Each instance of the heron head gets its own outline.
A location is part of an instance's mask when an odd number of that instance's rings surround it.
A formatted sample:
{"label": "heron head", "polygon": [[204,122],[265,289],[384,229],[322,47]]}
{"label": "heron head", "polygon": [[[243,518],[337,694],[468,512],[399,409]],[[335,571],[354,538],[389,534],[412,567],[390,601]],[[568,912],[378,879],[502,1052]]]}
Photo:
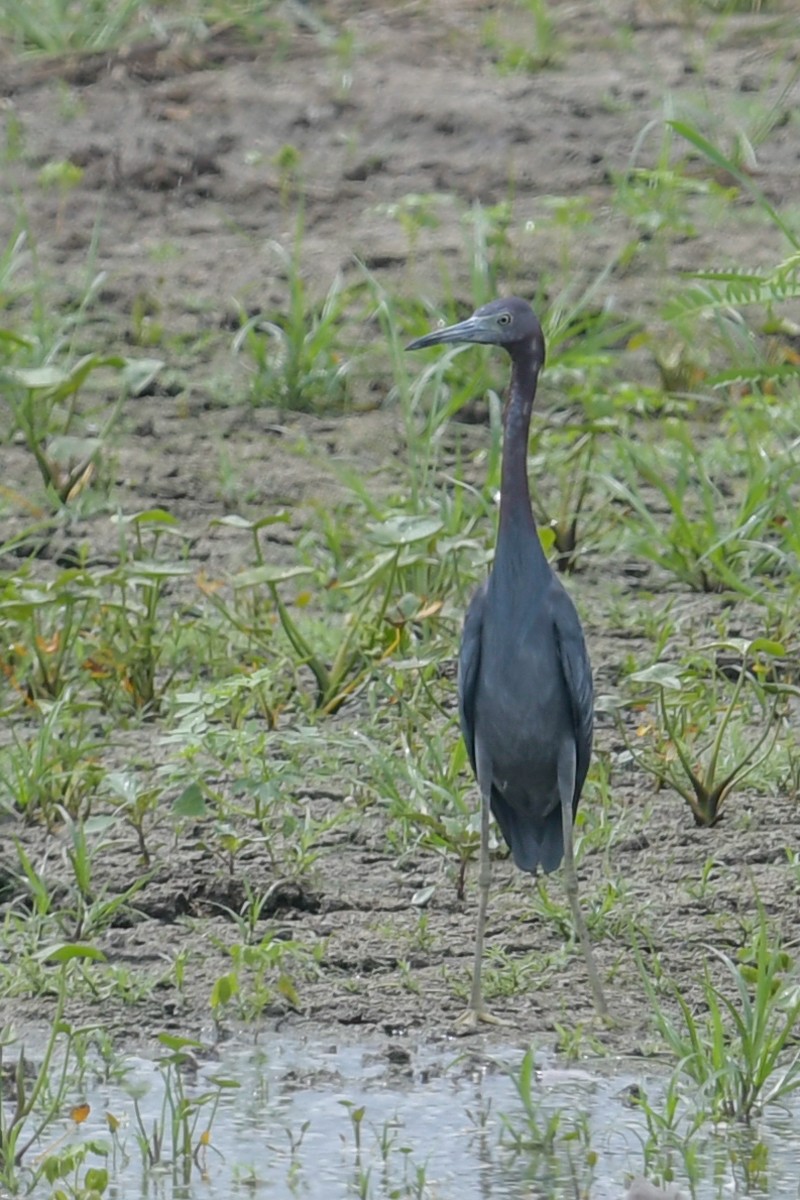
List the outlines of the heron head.
{"label": "heron head", "polygon": [[498,345],[506,348],[513,357],[527,346],[536,351],[541,364],[544,357],[544,345],[540,324],[530,305],[518,296],[492,301],[476,310],[470,317],[459,323],[436,330],[410,343],[405,349],[413,350],[441,344],[473,343]]}

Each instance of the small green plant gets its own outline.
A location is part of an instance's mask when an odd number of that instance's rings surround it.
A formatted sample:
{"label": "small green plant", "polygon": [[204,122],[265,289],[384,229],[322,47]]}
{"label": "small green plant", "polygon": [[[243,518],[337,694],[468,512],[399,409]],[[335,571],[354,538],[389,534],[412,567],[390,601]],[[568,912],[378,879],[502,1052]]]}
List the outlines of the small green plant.
{"label": "small green plant", "polygon": [[415,264],[420,235],[423,230],[437,230],[442,223],[438,212],[452,205],[452,199],[449,195],[437,193],[408,193],[395,202],[376,206],[376,212],[398,222],[407,237],[409,248],[409,269]]}
{"label": "small green plant", "polygon": [[0,1185],[11,1195],[25,1188],[27,1195],[42,1176],[53,1182],[58,1176],[62,1158],[47,1151],[31,1160],[30,1153],[48,1129],[63,1115],[69,1090],[80,1073],[76,1064],[76,1055],[81,1032],[63,1019],[69,993],[73,964],[83,959],[102,959],[102,953],[89,947],[71,946],[56,946],[40,957],[50,965],[55,975],[54,989],[56,1000],[41,1058],[35,1065],[29,1062],[23,1046],[18,1049],[15,1062],[8,1062],[8,1052],[16,1041],[12,1026],[0,1028]]}
{"label": "small green plant", "polygon": [[[150,383],[162,365],[157,360],[130,360],[117,355],[88,354],[72,365],[60,366],[39,351],[36,355],[47,358],[43,366],[17,366],[0,358],[0,380],[11,411],[11,428],[19,432],[38,469],[53,507],[58,508],[77,498],[90,481],[99,458],[128,398],[137,395]],[[99,371],[110,369],[116,377],[117,397],[113,404],[97,403],[105,412],[98,432],[90,432],[87,417],[79,403],[82,387]],[[25,343],[31,356],[36,349],[35,344],[28,339]],[[4,343],[0,337],[0,350]]]}
{"label": "small green plant", "polygon": [[[536,882],[536,889],[531,894],[532,907],[537,916],[541,916],[551,925],[558,929],[566,947],[574,943],[576,933],[569,906],[556,899],[544,878],[540,877]],[[624,884],[620,885],[610,879],[600,893],[592,898],[591,906],[587,903],[586,923],[593,935],[600,937],[610,923],[616,910],[620,909],[624,894]],[[576,842],[576,859],[580,859],[583,841],[583,837],[577,837]]]}
{"label": "small green plant", "polygon": [[722,394],[736,394],[761,388],[784,394],[796,381],[797,367],[791,341],[795,327],[789,315],[800,294],[800,251],[796,250],[772,269],[694,272],[689,283],[667,302],[663,313],[686,347],[696,343],[698,326],[704,330],[709,343],[717,346],[721,363],[705,374],[704,384]]}
{"label": "small green plant", "polygon": [[136,1137],[144,1163],[148,1169],[169,1166],[178,1173],[184,1185],[189,1184],[193,1174],[204,1175],[206,1154],[212,1143],[212,1126],[224,1092],[241,1086],[233,1080],[214,1078],[209,1081],[211,1085],[194,1096],[190,1089],[191,1069],[197,1065],[197,1052],[203,1048],[201,1043],[189,1038],[162,1033],[157,1037],[165,1051],[158,1064],[163,1084],[163,1097],[160,1115],[150,1129],[145,1125],[140,1106],[140,1092],[130,1087],[134,1108]]}
{"label": "small green plant", "polygon": [[[323,715],[333,713],[393,657],[409,637],[411,626],[429,620],[439,612],[440,604],[427,604],[424,598],[405,594],[415,580],[415,569],[429,560],[429,547],[442,527],[438,519],[396,516],[374,524],[368,531],[372,546],[368,560],[355,576],[337,581],[333,612],[345,606],[349,611],[331,621],[331,610],[324,621],[303,613],[314,593],[307,591],[299,595],[294,613],[285,602],[278,587],[292,578],[313,574],[310,568],[300,566],[280,567],[263,563],[233,577],[235,596],[268,590],[289,655],[296,668],[308,668],[316,684],[314,708]],[[261,644],[274,637],[274,626],[264,620],[255,604],[256,620],[242,622],[240,602],[232,609],[222,607],[241,628],[247,628]],[[404,593],[400,600],[395,599],[401,587]]]}
{"label": "small green plant", "polygon": [[632,1098],[633,1106],[643,1114],[648,1135],[643,1144],[643,1166],[647,1179],[657,1185],[668,1186],[682,1176],[694,1184],[699,1184],[703,1178],[704,1164],[700,1134],[706,1115],[700,1110],[692,1113],[683,1077],[676,1074],[668,1081],[665,1093],[657,1107],[645,1091],[637,1088]]}
{"label": "small green plant", "polygon": [[[598,439],[614,427],[611,421],[586,421],[567,428],[543,431],[539,435],[529,478],[532,503],[544,544],[552,542],[557,570],[570,574],[576,567],[579,554],[608,517],[608,507],[600,503],[586,506],[594,484],[594,464]],[[592,515],[584,520],[586,507],[592,508]],[[546,492],[542,482],[544,478],[549,484]]]}
{"label": "small green plant", "polygon": [[418,729],[411,738],[404,738],[392,753],[387,755],[383,746],[371,747],[369,777],[383,804],[387,805],[391,823],[387,834],[391,843],[401,855],[419,846],[455,862],[455,891],[459,901],[465,898],[467,868],[474,859],[480,844],[479,817],[467,773],[467,754],[465,744],[460,737],[431,736],[427,728],[423,735]]}
{"label": "small green plant", "polygon": [[[168,618],[163,614],[170,588],[191,574],[192,569],[184,560],[189,541],[171,514],[157,509],[116,517],[120,533],[119,564],[96,579],[103,589],[104,603],[95,611],[95,620],[85,639],[86,658],[83,665],[99,689],[107,709],[118,708],[123,697],[135,711],[152,716],[157,710],[161,696],[171,682],[179,660],[178,647],[187,627],[174,609]],[[165,554],[160,544],[171,542],[178,547],[176,552]],[[169,653],[173,661],[163,671],[162,664]]]}
{"label": "small green plant", "polygon": [[[610,493],[629,508],[634,518],[631,535],[631,548],[697,591],[756,594],[754,578],[779,572],[784,558],[774,536],[781,470],[793,469],[782,456],[769,457],[760,452],[752,432],[743,439],[743,455],[748,470],[742,485],[732,488],[722,467],[716,472],[708,446],[697,440],[686,421],[669,421],[659,445],[621,444],[617,475],[604,477]],[[666,522],[655,506],[666,510]]]}
{"label": "small green plant", "polygon": [[674,132],[694,146],[712,166],[730,174],[744,190],[750,194],[776,228],[780,230],[794,250],[800,250],[800,237],[795,229],[771,204],[752,173],[744,168],[744,165],[727,154],[686,121],[671,119],[666,123]]}
{"label": "small green plant", "polygon": [[[302,154],[292,143],[284,143],[272,157],[272,163],[277,169],[279,173],[279,191],[282,208],[288,209],[292,201],[302,202],[301,188],[302,184]],[[297,236],[300,236],[302,226],[298,224]]]}
{"label": "small green plant", "polygon": [[502,281],[512,275],[515,267],[515,254],[511,236],[513,221],[513,204],[509,201],[503,201],[488,207],[475,203],[462,218],[462,224],[470,235],[469,248],[471,286],[473,307],[477,308],[496,297],[502,286]]}
{"label": "small green plant", "polygon": [[105,777],[104,784],[126,822],[135,831],[141,865],[146,868],[150,867],[151,857],[146,839],[147,827],[158,811],[162,793],[159,787],[142,787],[134,773],[127,771],[113,771]]}
{"label": "small green plant", "polygon": [[231,970],[217,979],[212,989],[210,1002],[214,1020],[220,1022],[235,1000],[240,1020],[255,1020],[262,1016],[268,1007],[277,1005],[299,1010],[301,1002],[296,982],[297,976],[317,971],[322,952],[321,946],[311,950],[301,942],[277,936],[274,932],[268,931],[260,940],[247,943],[236,943],[227,948],[232,964]]}
{"label": "small green plant", "polygon": [[[672,787],[687,802],[698,826],[713,826],[719,819],[723,805],[730,792],[769,758],[783,727],[778,714],[779,698],[771,700],[763,682],[767,660],[784,652],[782,645],[764,639],[748,642],[728,640],[706,647],[713,650],[734,650],[741,656],[732,682],[716,664],[710,665],[710,682],[693,667],[659,663],[630,675],[630,682],[656,692],[661,728],[645,723],[638,728],[636,741],[624,734],[635,761],[661,785]],[[752,738],[754,719],[759,721],[760,731]]]}
{"label": "small green plant", "polygon": [[287,880],[298,881],[308,877],[322,852],[321,845],[327,833],[339,826],[349,818],[345,812],[336,813],[324,819],[314,819],[307,804],[298,810],[288,809],[284,812],[281,824],[282,844],[280,858],[280,867]]}
{"label": "small green plant", "polygon": [[[475,371],[459,366],[458,358],[463,348],[457,347],[437,357],[411,382],[407,376],[407,363],[402,359],[403,345],[391,308],[381,303],[379,317],[390,343],[398,390],[409,471],[407,507],[410,515],[422,517],[438,510],[447,515],[449,532],[457,533],[456,521],[462,519],[460,533],[467,536],[478,514],[470,510],[476,507],[485,514],[491,512],[491,485],[498,480],[501,449],[501,403],[492,385],[491,363],[480,361]],[[488,396],[490,426],[488,436],[487,481],[478,506],[468,503],[470,489],[460,480],[453,491],[442,495],[441,476],[444,436],[449,420],[477,397]]]}
{"label": "small green plant", "polygon": [[52,191],[57,191],[59,198],[58,209],[56,217],[56,224],[59,228],[63,219],[64,209],[67,197],[80,183],[84,173],[83,169],[67,159],[47,162],[40,170],[38,176],[38,183],[43,190]]}
{"label": "small green plant", "polygon": [[101,760],[102,745],[97,739],[95,724],[96,713],[87,705],[76,702],[67,689],[54,701],[38,701],[35,711],[38,719],[33,729],[22,723],[12,725],[10,744],[0,749],[0,805],[19,813],[26,823],[43,822],[50,830],[59,823],[62,810],[72,817],[88,817],[104,772]]}
{"label": "small green plant", "polygon": [[505,35],[498,18],[489,16],[482,25],[482,42],[493,54],[499,71],[505,75],[520,72],[536,73],[544,68],[556,66],[562,53],[562,43],[547,0],[517,0],[515,7],[521,11],[514,15],[515,37]]}
{"label": "small green plant", "polygon": [[561,1123],[561,1116],[559,1112],[552,1113],[549,1117],[545,1115],[540,1101],[536,1099],[534,1093],[536,1078],[535,1053],[530,1047],[524,1054],[518,1072],[512,1072],[511,1076],[524,1116],[524,1122],[521,1128],[506,1117],[504,1123],[506,1134],[512,1147],[517,1150],[532,1150],[550,1152],[554,1147]]}
{"label": "small green plant", "polygon": [[659,1033],[678,1062],[677,1072],[691,1080],[698,1090],[697,1101],[714,1120],[732,1119],[748,1123],[769,1105],[782,1102],[800,1087],[800,1053],[795,1049],[800,1010],[797,984],[791,979],[792,960],[769,925],[760,904],[751,942],[740,951],[737,961],[713,947],[708,948],[713,960],[720,964],[729,987],[715,981],[706,963],[701,988],[703,1007],[698,1011],[674,988],[680,1016],[676,1019],[667,1012],[642,966],[642,979],[650,999]]}
{"label": "small green plant", "polygon": [[82,630],[100,600],[91,575],[84,570],[71,568],[46,581],[32,580],[25,575],[11,576],[0,587],[0,631],[5,647],[3,668],[8,683],[23,704],[39,700],[57,700],[76,678]]}
{"label": "small green plant", "polygon": [[320,305],[310,300],[301,267],[302,221],[299,217],[293,250],[289,253],[279,243],[273,243],[273,250],[281,263],[288,283],[288,303],[286,311],[272,313],[266,320],[263,314],[243,319],[241,328],[234,339],[234,352],[246,354],[254,366],[250,384],[250,399],[255,406],[273,405],[281,412],[292,411],[316,412],[342,409],[349,399],[348,380],[350,360],[342,347],[341,328],[350,297],[341,277],[337,275]]}
{"label": "small green plant", "polygon": [[90,0],[77,6],[46,0],[1,0],[0,5],[0,28],[19,52],[35,52],[47,54],[59,54],[71,51],[95,51],[116,47],[135,25],[143,7],[143,0],[114,0],[113,4],[102,0]]}
{"label": "small green plant", "polygon": [[64,809],[60,810],[67,838],[65,856],[72,873],[72,892],[70,900],[63,900],[59,908],[58,920],[66,935],[74,942],[90,938],[111,925],[121,912],[129,908],[131,900],[148,882],[146,875],[138,878],[127,888],[119,892],[106,885],[98,885],[95,881],[95,868],[105,846],[103,837],[116,823],[115,816],[101,816],[74,821]]}

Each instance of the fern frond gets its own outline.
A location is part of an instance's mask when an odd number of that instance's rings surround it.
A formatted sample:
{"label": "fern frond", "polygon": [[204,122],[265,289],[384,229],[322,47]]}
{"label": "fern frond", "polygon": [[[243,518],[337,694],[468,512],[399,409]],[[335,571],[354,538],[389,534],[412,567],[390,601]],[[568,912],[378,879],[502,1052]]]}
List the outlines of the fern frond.
{"label": "fern frond", "polygon": [[693,272],[689,278],[703,283],[690,287],[667,303],[664,314],[667,320],[681,319],[726,309],[736,309],[750,304],[770,307],[800,298],[800,253],[793,255],[770,270],[752,272]]}

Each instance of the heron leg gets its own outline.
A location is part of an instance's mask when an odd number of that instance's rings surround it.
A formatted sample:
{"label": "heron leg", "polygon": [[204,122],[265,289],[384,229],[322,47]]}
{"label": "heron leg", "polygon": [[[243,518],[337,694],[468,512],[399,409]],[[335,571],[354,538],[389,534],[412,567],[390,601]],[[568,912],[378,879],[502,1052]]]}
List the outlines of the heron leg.
{"label": "heron leg", "polygon": [[487,756],[481,749],[480,741],[476,739],[476,770],[480,793],[481,816],[480,829],[479,898],[472,985],[469,1006],[466,1011],[456,1022],[456,1031],[462,1033],[474,1031],[481,1022],[502,1025],[509,1023],[492,1014],[484,1005],[482,994],[482,963],[488,900],[491,882],[491,865],[489,847],[491,769]]}
{"label": "heron leg", "polygon": [[596,1011],[600,1017],[607,1017],[608,1008],[578,894],[578,882],[574,856],[573,825],[573,803],[576,767],[576,753],[574,743],[570,741],[563,746],[559,759],[558,781],[561,800],[563,831],[565,888],[570,906],[574,925],[577,932],[588,974]]}

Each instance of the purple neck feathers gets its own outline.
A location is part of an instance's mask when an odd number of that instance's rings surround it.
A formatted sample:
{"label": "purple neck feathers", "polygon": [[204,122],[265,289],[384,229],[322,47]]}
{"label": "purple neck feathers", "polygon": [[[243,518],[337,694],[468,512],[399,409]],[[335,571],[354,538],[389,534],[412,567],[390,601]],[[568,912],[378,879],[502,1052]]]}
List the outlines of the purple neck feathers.
{"label": "purple neck feathers", "polygon": [[528,554],[532,545],[536,559],[546,564],[546,558],[541,547],[531,506],[527,472],[527,457],[530,422],[541,358],[536,353],[532,344],[514,355],[509,393],[504,423],[500,515],[496,558],[525,549]]}

